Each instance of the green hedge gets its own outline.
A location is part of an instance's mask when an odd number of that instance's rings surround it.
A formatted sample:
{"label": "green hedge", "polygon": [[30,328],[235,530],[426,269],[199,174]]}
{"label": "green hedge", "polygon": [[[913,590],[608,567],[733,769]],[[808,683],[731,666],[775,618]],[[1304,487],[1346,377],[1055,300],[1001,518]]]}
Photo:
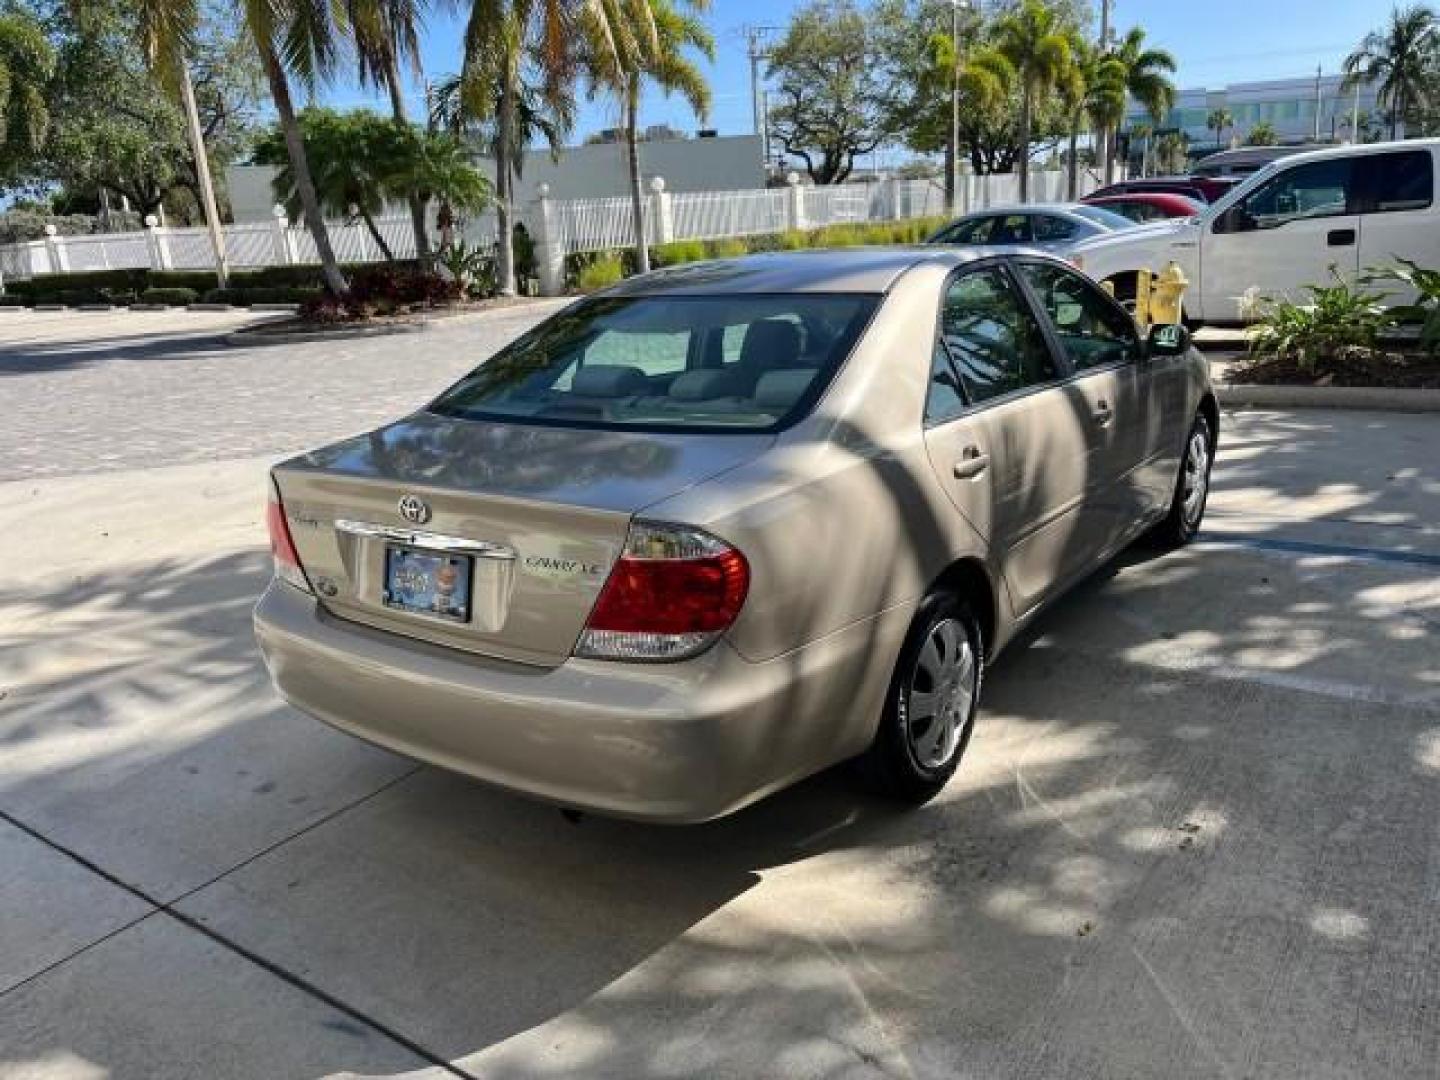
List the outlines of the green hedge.
{"label": "green hedge", "polygon": [[161,304],[175,306],[185,306],[197,301],[199,294],[195,289],[183,287],[153,287],[146,290],[140,294],[140,301],[145,304]]}
{"label": "green hedge", "polygon": [[244,307],[262,303],[273,303],[300,304],[320,295],[323,291],[320,287],[260,286],[231,287],[210,289],[202,295],[205,303],[221,303]]}

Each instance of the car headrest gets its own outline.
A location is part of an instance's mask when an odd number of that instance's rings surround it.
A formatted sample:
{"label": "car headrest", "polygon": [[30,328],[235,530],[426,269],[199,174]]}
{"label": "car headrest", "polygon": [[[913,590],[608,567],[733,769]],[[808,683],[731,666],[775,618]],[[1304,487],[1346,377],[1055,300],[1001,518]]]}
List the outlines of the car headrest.
{"label": "car headrest", "polygon": [[750,371],[775,371],[796,366],[801,350],[801,340],[798,327],[792,322],[778,319],[765,319],[754,322],[747,328],[739,359],[740,366]]}
{"label": "car headrest", "polygon": [[614,398],[643,394],[648,389],[648,382],[642,369],[633,366],[596,364],[584,366],[577,370],[573,378],[571,392],[578,396]]}
{"label": "car headrest", "polygon": [[733,371],[712,369],[687,372],[676,377],[669,386],[668,394],[673,399],[685,401],[696,401],[743,396],[740,379]]}
{"label": "car headrest", "polygon": [[817,370],[812,368],[802,368],[767,373],[758,380],[753,395],[753,399],[757,408],[778,414],[787,412],[803,394],[817,374]]}

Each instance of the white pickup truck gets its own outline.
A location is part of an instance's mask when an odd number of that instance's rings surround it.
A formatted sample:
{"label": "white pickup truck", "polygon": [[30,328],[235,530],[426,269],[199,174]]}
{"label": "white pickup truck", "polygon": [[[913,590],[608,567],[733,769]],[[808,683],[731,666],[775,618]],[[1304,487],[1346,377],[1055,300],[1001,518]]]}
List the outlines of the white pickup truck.
{"label": "white pickup truck", "polygon": [[1184,301],[1187,322],[1224,324],[1252,319],[1255,296],[1303,297],[1304,284],[1331,282],[1331,266],[1351,280],[1364,270],[1392,265],[1398,255],[1430,267],[1440,267],[1440,201],[1436,197],[1436,177],[1440,172],[1440,138],[1331,148],[1287,157],[1267,166],[1195,217],[1141,230],[1110,233],[1075,245],[1070,261],[1098,282],[1111,282],[1121,302],[1134,298],[1137,273],[1144,268],[1157,272],[1173,261],[1179,265],[1190,282]]}

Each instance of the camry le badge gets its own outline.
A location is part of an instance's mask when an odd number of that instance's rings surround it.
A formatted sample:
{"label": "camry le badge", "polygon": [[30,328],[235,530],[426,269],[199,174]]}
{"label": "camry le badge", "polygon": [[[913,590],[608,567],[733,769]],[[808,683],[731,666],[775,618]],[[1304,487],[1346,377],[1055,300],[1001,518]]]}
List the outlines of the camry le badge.
{"label": "camry le badge", "polygon": [[405,495],[399,500],[398,507],[400,513],[406,520],[416,524],[425,524],[431,518],[431,509],[425,501],[414,495]]}

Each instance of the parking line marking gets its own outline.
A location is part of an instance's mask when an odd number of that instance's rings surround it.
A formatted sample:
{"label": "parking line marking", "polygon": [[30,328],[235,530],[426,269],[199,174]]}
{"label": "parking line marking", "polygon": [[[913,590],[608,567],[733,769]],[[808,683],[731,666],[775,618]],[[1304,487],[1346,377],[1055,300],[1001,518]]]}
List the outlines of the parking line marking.
{"label": "parking line marking", "polygon": [[1207,532],[1202,532],[1198,538],[1199,542],[1220,546],[1244,547],[1290,554],[1333,556],[1385,563],[1395,563],[1440,568],[1440,554],[1311,542]]}

